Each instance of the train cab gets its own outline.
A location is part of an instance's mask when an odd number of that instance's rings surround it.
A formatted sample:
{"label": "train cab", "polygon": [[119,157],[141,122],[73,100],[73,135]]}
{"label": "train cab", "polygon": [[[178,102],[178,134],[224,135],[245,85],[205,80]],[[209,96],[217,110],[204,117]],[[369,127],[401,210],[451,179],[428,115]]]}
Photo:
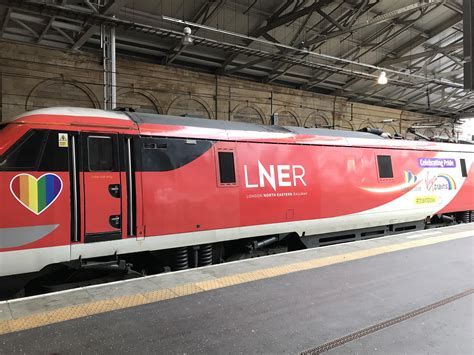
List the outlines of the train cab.
{"label": "train cab", "polygon": [[[81,121],[84,114],[77,116],[77,111],[64,113],[52,117],[47,109],[36,111],[34,115],[21,116],[12,123],[0,126],[0,277],[38,271],[49,265],[70,262],[72,245],[122,239],[134,234],[131,230],[131,213],[127,198],[134,195],[130,191],[130,185],[135,179],[131,174],[131,140],[129,120],[123,119],[126,125],[120,127],[120,120],[108,118],[111,124],[105,129],[89,120],[90,124],[83,126]],[[112,113],[107,116],[123,118],[121,113]]]}

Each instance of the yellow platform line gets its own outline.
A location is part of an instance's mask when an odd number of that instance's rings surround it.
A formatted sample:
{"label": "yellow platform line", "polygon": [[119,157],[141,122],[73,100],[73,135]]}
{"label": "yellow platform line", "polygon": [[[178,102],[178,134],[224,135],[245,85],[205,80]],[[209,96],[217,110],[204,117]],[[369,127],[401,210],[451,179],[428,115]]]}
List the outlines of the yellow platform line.
{"label": "yellow platform line", "polygon": [[34,314],[9,320],[0,321],[0,335],[23,330],[30,329],[60,322],[142,305],[207,291],[250,282],[326,266],[388,253],[469,237],[474,235],[473,231],[467,231],[415,240],[391,245],[372,248],[348,253],[325,257],[252,271],[178,286],[171,288],[118,297],[106,300],[65,307],[49,311]]}

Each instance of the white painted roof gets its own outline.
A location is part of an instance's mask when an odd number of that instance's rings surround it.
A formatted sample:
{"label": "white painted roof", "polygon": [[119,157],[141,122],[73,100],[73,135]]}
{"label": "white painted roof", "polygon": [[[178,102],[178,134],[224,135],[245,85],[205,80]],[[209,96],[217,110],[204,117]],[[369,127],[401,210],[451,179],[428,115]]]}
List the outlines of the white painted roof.
{"label": "white painted roof", "polygon": [[107,111],[99,109],[84,108],[68,107],[52,107],[50,108],[46,108],[29,111],[22,114],[14,118],[14,120],[24,117],[34,115],[56,115],[75,116],[96,117],[116,119],[125,120],[131,120],[125,113],[117,111]]}

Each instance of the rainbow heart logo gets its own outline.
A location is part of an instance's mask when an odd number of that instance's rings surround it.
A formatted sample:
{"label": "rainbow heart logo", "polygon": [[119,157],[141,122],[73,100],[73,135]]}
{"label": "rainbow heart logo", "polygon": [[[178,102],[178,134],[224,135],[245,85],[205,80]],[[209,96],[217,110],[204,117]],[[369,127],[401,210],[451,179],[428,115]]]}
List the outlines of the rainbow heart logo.
{"label": "rainbow heart logo", "polygon": [[61,178],[55,174],[49,173],[43,175],[37,178],[29,174],[21,174],[17,175],[10,181],[10,189],[14,197],[24,206],[29,210],[37,215],[38,215],[45,211],[58,197],[62,191],[63,185]]}

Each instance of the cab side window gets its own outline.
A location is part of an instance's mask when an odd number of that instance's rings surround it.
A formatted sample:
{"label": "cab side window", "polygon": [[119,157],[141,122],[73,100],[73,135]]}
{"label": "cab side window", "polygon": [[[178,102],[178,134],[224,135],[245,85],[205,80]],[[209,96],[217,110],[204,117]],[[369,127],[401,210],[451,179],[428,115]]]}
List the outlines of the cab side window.
{"label": "cab side window", "polygon": [[41,130],[30,130],[17,142],[9,149],[3,157],[0,157],[0,170],[19,171],[68,171],[68,147],[60,147],[58,139],[59,133],[55,131]]}
{"label": "cab side window", "polygon": [[68,134],[66,133],[61,133],[57,131],[49,131],[45,142],[43,151],[39,166],[39,171],[68,171],[68,145],[60,145],[59,140],[60,135]]}
{"label": "cab side window", "polygon": [[45,141],[47,138],[47,131],[37,130],[31,130],[10,148],[3,157],[0,158],[0,170],[21,171],[26,171],[37,170],[40,158],[42,155]]}

